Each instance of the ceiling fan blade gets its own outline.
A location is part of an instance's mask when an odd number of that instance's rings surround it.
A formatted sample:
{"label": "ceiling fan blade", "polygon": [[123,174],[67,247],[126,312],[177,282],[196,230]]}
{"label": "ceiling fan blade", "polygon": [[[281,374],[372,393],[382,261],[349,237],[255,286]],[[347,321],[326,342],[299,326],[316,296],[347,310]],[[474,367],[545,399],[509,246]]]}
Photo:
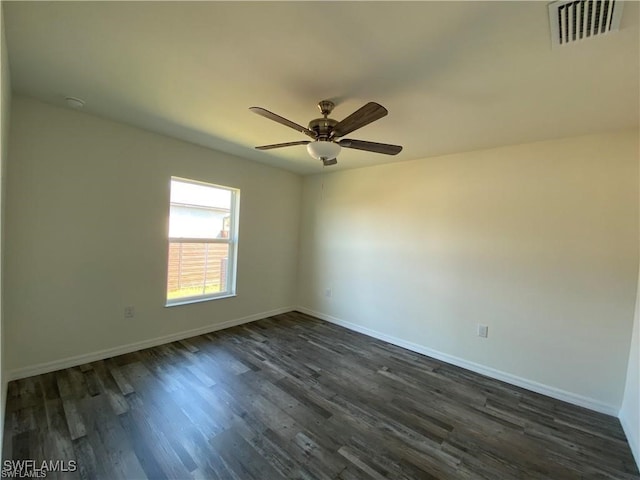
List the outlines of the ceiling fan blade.
{"label": "ceiling fan blade", "polygon": [[342,147],[362,150],[390,155],[395,155],[402,151],[403,147],[398,145],[380,143],[349,139],[343,139],[338,142]]}
{"label": "ceiling fan blade", "polygon": [[353,131],[371,123],[387,115],[388,113],[387,109],[380,105],[374,102],[370,102],[365,105],[344,119],[334,126],[331,136],[334,137],[341,137]]}
{"label": "ceiling fan blade", "polygon": [[289,142],[283,143],[275,144],[260,146],[255,147],[256,149],[261,150],[266,150],[278,148],[285,147],[300,145],[305,145],[311,142],[309,141],[304,140],[302,141]]}
{"label": "ceiling fan blade", "polygon": [[252,112],[257,114],[298,131],[307,135],[315,139],[317,137],[316,133],[298,124],[265,109],[260,107],[249,107]]}

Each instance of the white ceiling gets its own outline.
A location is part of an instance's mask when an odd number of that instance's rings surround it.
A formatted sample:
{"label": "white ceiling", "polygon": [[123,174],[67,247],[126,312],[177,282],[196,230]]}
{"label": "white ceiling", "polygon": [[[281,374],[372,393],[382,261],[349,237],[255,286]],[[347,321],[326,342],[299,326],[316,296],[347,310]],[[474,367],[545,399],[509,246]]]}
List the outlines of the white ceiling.
{"label": "white ceiling", "polygon": [[623,128],[639,127],[639,3],[626,1],[620,32],[552,50],[546,2],[49,2],[4,2],[5,18],[13,91],[63,106],[66,95],[86,99],[85,111],[303,174],[322,171],[321,163],[310,158],[303,146],[262,152],[252,146],[307,139],[304,135],[249,112],[248,106],[261,106],[303,125],[319,115],[317,101],[331,98],[337,105],[332,117],[340,120],[370,100],[388,107],[390,115],[349,135],[358,139],[404,145],[404,151],[395,157],[343,149],[335,170]]}

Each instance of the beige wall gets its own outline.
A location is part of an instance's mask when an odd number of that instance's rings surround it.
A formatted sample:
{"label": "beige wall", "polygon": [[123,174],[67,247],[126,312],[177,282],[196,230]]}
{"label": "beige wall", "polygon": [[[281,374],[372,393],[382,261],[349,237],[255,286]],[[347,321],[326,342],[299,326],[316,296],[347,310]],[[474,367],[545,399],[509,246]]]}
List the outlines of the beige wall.
{"label": "beige wall", "polygon": [[11,93],[9,65],[4,26],[3,6],[0,4],[0,33],[1,63],[0,87],[1,93],[0,108],[1,112],[0,119],[0,450],[2,444],[7,382],[5,371],[5,348],[4,317],[3,313],[4,307],[2,278],[3,280],[4,234],[5,186],[6,180],[5,171],[8,155],[9,122],[11,103]]}
{"label": "beige wall", "polygon": [[[638,259],[638,133],[629,131],[500,148],[307,177],[304,181],[299,279],[299,302],[306,309],[361,330],[433,353],[467,366],[477,366],[547,393],[614,414],[621,405],[635,303]],[[483,340],[475,335],[478,322],[489,326],[489,338]],[[332,289],[332,297],[325,296],[326,287]]]}
{"label": "beige wall", "polygon": [[[7,367],[12,370],[24,368],[274,311],[294,305],[299,224],[300,176],[68,109],[50,106],[31,99],[14,96],[12,112],[11,155],[8,167],[6,263],[5,332],[11,341],[7,348]],[[237,297],[165,309],[169,182],[172,175],[241,188]],[[125,320],[122,311],[127,304],[135,306],[136,318]]]}

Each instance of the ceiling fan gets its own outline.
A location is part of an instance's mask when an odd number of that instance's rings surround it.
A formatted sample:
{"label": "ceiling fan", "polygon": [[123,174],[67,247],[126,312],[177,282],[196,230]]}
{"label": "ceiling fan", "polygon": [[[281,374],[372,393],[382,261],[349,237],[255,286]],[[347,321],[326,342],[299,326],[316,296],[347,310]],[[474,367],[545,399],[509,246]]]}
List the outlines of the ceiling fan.
{"label": "ceiling fan", "polygon": [[390,155],[396,155],[402,150],[403,146],[351,139],[340,138],[389,114],[387,109],[374,102],[370,102],[339,122],[328,117],[335,106],[333,102],[326,99],[317,103],[323,117],[310,120],[308,128],[302,126],[260,107],[250,107],[251,111],[257,114],[298,131],[314,139],[259,146],[254,148],[264,150],[301,145],[306,145],[308,152],[313,158],[321,160],[325,166],[337,164],[337,157],[342,147],[355,149]]}

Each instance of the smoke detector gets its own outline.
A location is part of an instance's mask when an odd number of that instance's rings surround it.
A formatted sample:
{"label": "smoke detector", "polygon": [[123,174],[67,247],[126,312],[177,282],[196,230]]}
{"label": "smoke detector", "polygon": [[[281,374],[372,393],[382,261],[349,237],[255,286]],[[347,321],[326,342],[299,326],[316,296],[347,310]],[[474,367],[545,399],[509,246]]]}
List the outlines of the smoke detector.
{"label": "smoke detector", "polygon": [[75,97],[67,96],[65,100],[68,106],[75,109],[80,109],[84,107],[85,103],[85,101],[79,98]]}
{"label": "smoke detector", "polygon": [[548,6],[552,39],[552,43],[554,47],[578,42],[582,40],[602,35],[619,30],[621,16],[624,2],[620,0],[561,0],[550,3]]}

